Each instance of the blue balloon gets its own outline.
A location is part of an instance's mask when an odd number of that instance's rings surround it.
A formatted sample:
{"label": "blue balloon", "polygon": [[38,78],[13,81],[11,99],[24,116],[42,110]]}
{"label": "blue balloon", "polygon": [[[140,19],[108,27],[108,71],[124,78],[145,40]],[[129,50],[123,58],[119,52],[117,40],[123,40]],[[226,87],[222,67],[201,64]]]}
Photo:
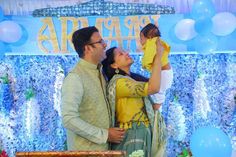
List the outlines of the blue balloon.
{"label": "blue balloon", "polygon": [[0,20],[1,22],[4,18],[4,14],[2,8],[0,6]]}
{"label": "blue balloon", "polygon": [[205,127],[197,129],[192,135],[190,139],[190,148],[192,153],[194,157],[231,157],[232,150],[232,146],[229,138],[223,131],[217,128],[208,126],[209,127]]}
{"label": "blue balloon", "polygon": [[[225,36],[223,36],[219,37],[219,41],[217,41],[221,44],[219,44],[217,49],[220,51],[224,51],[226,50],[231,51],[235,51],[236,49],[236,43],[235,45],[236,41],[236,28],[235,31],[229,35]],[[236,108],[235,110],[235,116],[236,114]]]}
{"label": "blue balloon", "polygon": [[193,4],[191,14],[192,18],[196,20],[204,18],[210,18],[214,16],[216,11],[215,10],[214,4],[213,4],[211,0],[198,0]]}
{"label": "blue balloon", "polygon": [[187,51],[195,51],[195,41],[194,43],[195,39],[190,39],[192,40],[188,40],[185,44],[187,45]]}
{"label": "blue balloon", "polygon": [[5,44],[2,42],[0,42],[0,54],[5,53],[6,49]]}
{"label": "blue balloon", "polygon": [[210,33],[213,27],[213,23],[211,19],[212,18],[202,18],[204,19],[200,19],[196,21],[194,27],[196,32],[202,35],[209,33]]}
{"label": "blue balloon", "polygon": [[201,54],[208,54],[214,52],[217,48],[218,44],[218,40],[217,37],[211,34],[207,34],[205,35],[199,35],[195,38],[194,43],[195,47],[195,51],[196,51]]}
{"label": "blue balloon", "polygon": [[6,50],[6,45],[2,42],[0,42],[0,59],[1,61],[4,57]]}

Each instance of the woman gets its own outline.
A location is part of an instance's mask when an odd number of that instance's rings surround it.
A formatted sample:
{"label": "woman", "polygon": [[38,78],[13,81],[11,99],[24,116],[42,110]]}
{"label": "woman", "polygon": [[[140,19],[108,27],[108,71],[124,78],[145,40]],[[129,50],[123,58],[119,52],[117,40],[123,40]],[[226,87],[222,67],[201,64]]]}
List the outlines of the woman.
{"label": "woman", "polygon": [[[152,139],[152,134],[154,117],[154,113],[151,105],[147,97],[148,95],[153,94],[158,92],[160,87],[161,61],[162,51],[161,46],[158,46],[157,52],[153,62],[152,74],[148,82],[137,81],[133,76],[135,77],[135,75],[131,75],[130,68],[133,62],[132,58],[126,52],[119,48],[114,47],[106,51],[107,58],[102,62],[104,74],[106,75],[109,82],[107,89],[108,93],[108,98],[110,103],[112,107],[112,111],[115,115],[115,125],[126,130],[126,133],[124,139],[120,144],[116,144],[112,145],[112,149],[117,150],[122,150],[127,151],[127,155],[129,155],[133,152],[137,150],[144,150],[144,157],[157,156],[154,154],[152,154],[152,141],[158,141],[156,147],[165,143],[165,138],[163,129],[164,124],[163,119],[159,116],[158,133],[159,134],[156,139]],[[160,45],[160,40],[156,42]]]}

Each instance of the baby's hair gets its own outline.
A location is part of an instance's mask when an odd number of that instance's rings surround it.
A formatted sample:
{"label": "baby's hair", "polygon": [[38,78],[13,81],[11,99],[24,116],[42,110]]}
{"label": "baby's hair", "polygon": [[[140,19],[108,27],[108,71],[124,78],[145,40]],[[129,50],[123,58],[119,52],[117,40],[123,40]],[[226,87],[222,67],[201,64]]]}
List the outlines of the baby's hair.
{"label": "baby's hair", "polygon": [[142,34],[147,38],[160,37],[161,35],[161,34],[158,27],[155,25],[151,23],[148,24],[144,27],[142,29],[140,33],[144,33]]}

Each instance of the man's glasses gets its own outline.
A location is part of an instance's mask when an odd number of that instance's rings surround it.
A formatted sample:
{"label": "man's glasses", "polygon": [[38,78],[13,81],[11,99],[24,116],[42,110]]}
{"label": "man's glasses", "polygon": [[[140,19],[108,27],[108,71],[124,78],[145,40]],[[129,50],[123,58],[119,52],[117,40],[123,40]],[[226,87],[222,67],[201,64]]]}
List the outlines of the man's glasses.
{"label": "man's glasses", "polygon": [[103,46],[106,42],[102,39],[96,42],[89,43],[86,45],[91,45],[99,43],[99,44],[103,44]]}

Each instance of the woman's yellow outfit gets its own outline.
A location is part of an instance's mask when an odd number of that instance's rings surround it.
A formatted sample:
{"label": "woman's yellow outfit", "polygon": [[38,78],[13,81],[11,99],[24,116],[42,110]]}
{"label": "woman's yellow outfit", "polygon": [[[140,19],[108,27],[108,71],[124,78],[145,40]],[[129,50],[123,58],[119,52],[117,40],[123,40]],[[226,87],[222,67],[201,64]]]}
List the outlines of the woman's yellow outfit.
{"label": "woman's yellow outfit", "polygon": [[149,121],[144,109],[144,103],[142,97],[148,96],[147,95],[148,87],[148,83],[142,82],[138,82],[130,79],[124,78],[122,78],[117,80],[116,87],[116,121],[119,125],[120,128],[129,129],[127,128],[132,128],[132,122],[136,122],[139,126],[141,121],[146,127],[148,127],[149,123]]}
{"label": "woman's yellow outfit", "polygon": [[136,81],[128,76],[119,75],[117,74],[111,79],[108,85],[108,99],[111,105],[113,113],[116,115],[115,120],[115,125],[120,127],[126,129],[126,133],[123,141],[119,144],[113,144],[112,148],[115,150],[122,150],[127,152],[127,156],[133,152],[137,150],[144,150],[144,157],[153,157],[157,155],[152,155],[152,141],[157,141],[155,147],[160,148],[166,141],[164,133],[165,127],[161,127],[164,125],[164,120],[159,116],[159,123],[158,128],[159,126],[158,135],[159,133],[158,139],[153,139],[153,132],[154,112],[151,104],[147,97],[148,93],[148,83]]}

